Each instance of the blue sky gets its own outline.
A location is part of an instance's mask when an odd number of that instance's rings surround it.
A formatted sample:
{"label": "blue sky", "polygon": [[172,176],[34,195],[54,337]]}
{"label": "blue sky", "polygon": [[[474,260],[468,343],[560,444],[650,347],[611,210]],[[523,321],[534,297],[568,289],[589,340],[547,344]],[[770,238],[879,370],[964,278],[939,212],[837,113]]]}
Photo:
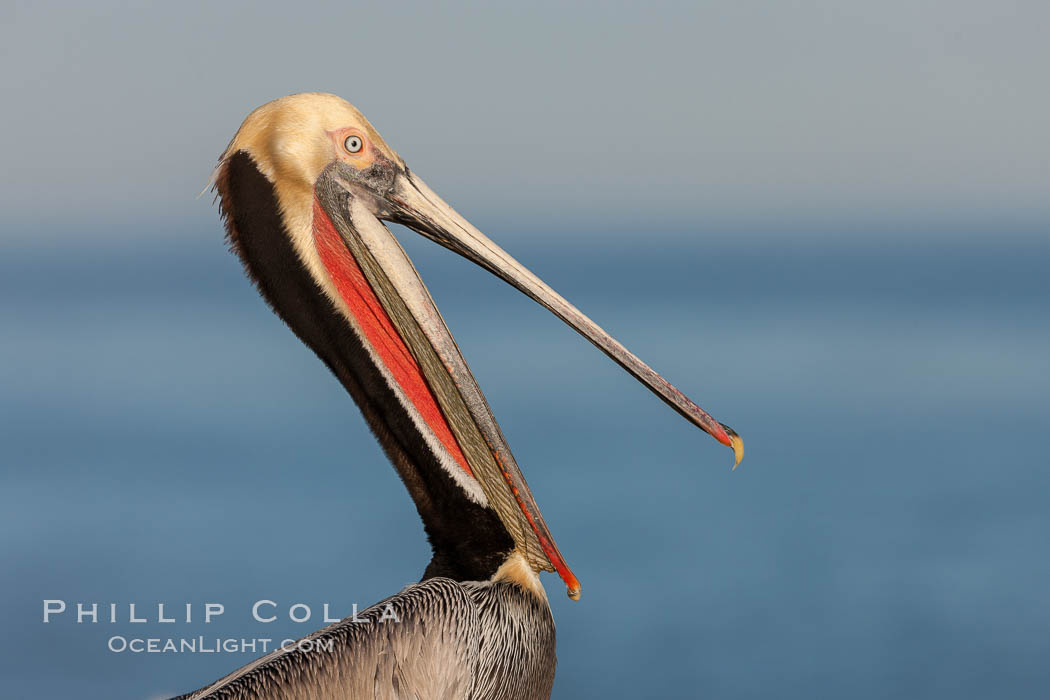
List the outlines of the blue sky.
{"label": "blue sky", "polygon": [[977,219],[1008,227],[1044,228],[1050,218],[1050,94],[1044,87],[1050,51],[1043,32],[1050,23],[1050,6],[1039,2],[924,2],[828,3],[541,3],[517,4],[184,2],[138,7],[136,3],[6,3],[0,28],[0,79],[5,86],[0,203],[10,226],[5,236],[73,236],[90,222],[101,236],[141,236],[144,227],[177,235],[187,222],[207,222],[214,216],[208,196],[195,201],[217,156],[247,111],[279,95],[308,90],[334,91],[359,106],[396,150],[448,200],[480,224],[518,222],[516,229],[562,230],[566,225],[631,228],[645,222],[772,230],[827,228],[861,217],[885,222],[918,221],[945,229]]}

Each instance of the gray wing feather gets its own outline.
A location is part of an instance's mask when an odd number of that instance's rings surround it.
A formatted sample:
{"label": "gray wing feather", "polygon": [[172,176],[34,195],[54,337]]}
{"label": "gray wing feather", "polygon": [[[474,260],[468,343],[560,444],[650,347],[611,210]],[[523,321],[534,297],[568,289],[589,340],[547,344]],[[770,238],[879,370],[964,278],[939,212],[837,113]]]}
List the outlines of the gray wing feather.
{"label": "gray wing feather", "polygon": [[428,700],[465,699],[473,696],[475,671],[478,664],[481,624],[477,606],[460,584],[449,579],[434,578],[408,587],[398,594],[358,614],[359,623],[348,618],[303,638],[313,644],[305,644],[271,653],[204,688],[175,700],[239,700],[280,698],[290,700],[350,700],[359,698]]}

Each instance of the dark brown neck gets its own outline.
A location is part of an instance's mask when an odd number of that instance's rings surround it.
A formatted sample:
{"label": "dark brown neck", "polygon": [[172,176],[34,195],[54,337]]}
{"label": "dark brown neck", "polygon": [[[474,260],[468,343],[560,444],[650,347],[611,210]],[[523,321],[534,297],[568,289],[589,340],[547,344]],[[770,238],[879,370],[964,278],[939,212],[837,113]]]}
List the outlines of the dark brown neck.
{"label": "dark brown neck", "polygon": [[272,309],[324,362],[351,395],[406,486],[415,503],[434,553],[423,577],[446,576],[460,581],[489,579],[515,545],[494,511],[471,500],[446,472],[349,322],[335,307],[299,259],[279,211],[274,188],[243,150],[230,157],[217,183],[231,244],[242,260],[248,274]]}

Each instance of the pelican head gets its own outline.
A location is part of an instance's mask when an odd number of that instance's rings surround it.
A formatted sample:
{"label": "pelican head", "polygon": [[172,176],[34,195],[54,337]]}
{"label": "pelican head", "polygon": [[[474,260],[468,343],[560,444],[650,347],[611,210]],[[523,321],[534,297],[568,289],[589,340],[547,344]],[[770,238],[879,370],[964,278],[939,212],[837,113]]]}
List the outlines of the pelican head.
{"label": "pelican head", "polygon": [[434,571],[457,570],[464,576],[483,576],[527,565],[525,573],[507,574],[520,580],[541,570],[557,571],[572,598],[579,598],[580,585],[561,555],[483,395],[411,262],[383,221],[399,223],[477,263],[550,310],[638,379],[679,413],[742,457],[743,445],[736,433],[710,416],[464,219],[414,174],[357,109],[336,95],[312,93],[285,97],[258,108],[247,117],[220,160],[214,179],[232,243],[268,302],[332,369],[357,401],[415,499],[435,551]]}

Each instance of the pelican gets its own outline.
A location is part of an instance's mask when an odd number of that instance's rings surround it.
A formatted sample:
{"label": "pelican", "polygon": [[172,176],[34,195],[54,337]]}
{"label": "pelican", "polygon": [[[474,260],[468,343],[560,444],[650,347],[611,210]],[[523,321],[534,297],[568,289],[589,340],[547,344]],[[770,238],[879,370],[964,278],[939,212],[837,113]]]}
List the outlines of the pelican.
{"label": "pelican", "polygon": [[555,626],[539,571],[557,572],[572,599],[579,599],[580,585],[561,553],[482,393],[419,275],[384,221],[401,224],[480,265],[551,311],[639,380],[684,417],[734,451],[738,465],[744,448],[735,431],[719,423],[464,219],[427,186],[352,105],[332,94],[309,93],[287,96],[257,108],[246,118],[220,159],[212,179],[230,243],[263,298],[300,339],[316,353],[351,395],[415,502],[433,553],[420,581],[361,613],[309,635],[302,644],[279,649],[182,698],[355,698],[520,699],[550,698],[555,670]]}

